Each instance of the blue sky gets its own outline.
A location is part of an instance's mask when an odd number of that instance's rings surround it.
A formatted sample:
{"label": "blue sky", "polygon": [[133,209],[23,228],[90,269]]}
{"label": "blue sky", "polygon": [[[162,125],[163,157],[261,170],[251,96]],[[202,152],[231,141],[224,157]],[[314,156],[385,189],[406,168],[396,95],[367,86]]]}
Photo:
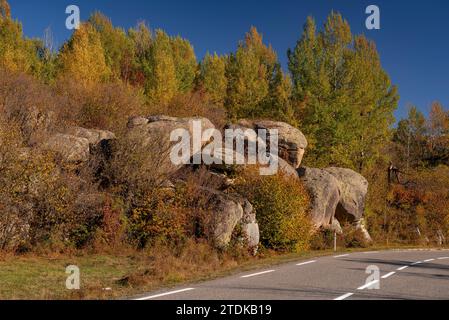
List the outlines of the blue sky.
{"label": "blue sky", "polygon": [[[114,24],[126,29],[135,25],[137,21],[144,20],[154,29],[161,28],[173,35],[180,35],[190,40],[199,59],[208,51],[222,54],[234,51],[237,43],[253,24],[263,33],[265,42],[273,44],[285,69],[287,63],[286,50],[294,46],[301,33],[302,27],[308,15],[313,15],[320,26],[332,9],[341,12],[349,22],[354,33],[364,33],[376,42],[384,67],[390,75],[394,84],[398,85],[401,98],[399,108],[396,114],[398,118],[406,116],[408,103],[416,104],[423,112],[427,113],[431,102],[437,100],[442,102],[444,106],[449,107],[449,0],[410,1],[402,0],[279,0],[275,1],[257,0],[238,1],[234,0],[213,1],[197,0],[129,0],[125,1],[115,0],[9,0],[13,16],[22,22],[25,34],[30,37],[41,37],[45,28],[50,26],[54,34],[55,42],[60,46],[71,33],[65,29],[65,7],[73,3],[80,7],[82,19],[87,19],[90,13],[96,10],[101,11],[111,18]],[[371,4],[378,5],[381,11],[381,30],[368,31],[365,27],[365,8]]]}

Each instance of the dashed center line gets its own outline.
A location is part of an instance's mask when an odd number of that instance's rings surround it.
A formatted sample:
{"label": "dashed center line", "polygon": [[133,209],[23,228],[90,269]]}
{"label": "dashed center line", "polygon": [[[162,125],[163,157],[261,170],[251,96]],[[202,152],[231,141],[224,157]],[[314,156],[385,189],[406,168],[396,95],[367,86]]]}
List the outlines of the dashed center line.
{"label": "dashed center line", "polygon": [[354,295],[354,293],[348,293],[346,294],[341,296],[333,300],[338,301],[344,300]]}
{"label": "dashed center line", "polygon": [[425,260],[423,261],[427,263],[428,262],[430,262],[436,260],[434,259],[427,259],[429,260]]}
{"label": "dashed center line", "polygon": [[275,272],[275,270],[270,270],[262,272],[246,275],[241,277],[242,278],[248,278],[261,275],[269,273]]}
{"label": "dashed center line", "polygon": [[413,266],[418,265],[424,263],[421,261],[416,262],[411,264]]}
{"label": "dashed center line", "polygon": [[402,267],[401,267],[396,270],[401,271],[402,271],[408,268],[410,266],[404,266]]}
{"label": "dashed center line", "polygon": [[387,274],[383,276],[382,275],[382,279],[386,279],[394,275],[395,274],[397,273],[395,272],[391,272]]}
{"label": "dashed center line", "polygon": [[449,259],[449,257],[442,257],[438,258],[438,260],[444,260]]}
{"label": "dashed center line", "polygon": [[184,289],[168,292],[160,294],[149,296],[141,298],[135,299],[137,301],[142,301],[149,300],[161,297],[175,294],[190,291],[195,289],[193,288],[187,288],[185,289]]}
{"label": "dashed center line", "polygon": [[314,261],[310,261],[296,264],[296,266],[301,266],[311,264],[316,262],[316,260],[312,260]]}
{"label": "dashed center line", "polygon": [[358,288],[357,290],[363,290],[371,287],[377,284],[378,282],[379,284],[379,280],[376,280],[372,281]]}
{"label": "dashed center line", "polygon": [[342,255],[334,256],[334,258],[340,258],[345,257],[350,255],[348,254],[344,254]]}

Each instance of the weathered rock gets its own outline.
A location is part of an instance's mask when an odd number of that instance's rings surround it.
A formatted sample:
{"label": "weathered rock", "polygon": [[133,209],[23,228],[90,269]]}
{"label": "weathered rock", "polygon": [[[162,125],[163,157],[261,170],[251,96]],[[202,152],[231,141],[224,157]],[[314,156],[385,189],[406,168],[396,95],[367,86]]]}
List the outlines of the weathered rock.
{"label": "weathered rock", "polygon": [[27,137],[29,145],[33,145],[36,144],[50,132],[54,129],[55,124],[57,123],[56,114],[51,111],[41,110],[36,107],[30,107],[24,114],[24,118],[22,130],[23,130],[25,137]]}
{"label": "weathered rock", "polygon": [[133,117],[129,119],[127,126],[128,129],[132,129],[136,127],[142,126],[148,124],[149,122],[148,118],[143,117],[139,116],[135,117]]}
{"label": "weathered rock", "polygon": [[42,149],[52,151],[60,155],[64,161],[71,163],[76,163],[85,162],[89,160],[90,150],[89,143],[89,139],[63,134],[57,134],[51,137],[42,145]]}
{"label": "weathered rock", "polygon": [[298,175],[311,196],[311,218],[314,225],[317,229],[321,227],[330,228],[340,199],[340,194],[339,183],[336,178],[329,173],[323,170],[303,167],[298,170]]}
{"label": "weathered rock", "polygon": [[222,249],[226,249],[233,238],[234,231],[239,226],[245,241],[245,244],[256,252],[260,239],[259,232],[259,227],[256,220],[256,215],[252,205],[248,200],[237,194],[228,194],[214,189],[203,187],[198,188],[202,194],[207,200],[207,209],[211,211],[212,217],[210,224],[206,229],[211,231],[209,236],[217,248]]}
{"label": "weathered rock", "polygon": [[231,241],[233,232],[236,227],[243,217],[244,211],[240,203],[230,196],[218,191],[212,189],[202,188],[203,191],[209,195],[209,208],[213,213],[212,225],[210,229],[212,234],[211,235],[215,246],[222,249],[226,248]]}
{"label": "weathered rock", "polygon": [[329,173],[337,179],[340,191],[340,200],[335,215],[340,222],[349,222],[353,224],[355,228],[361,231],[366,241],[371,242],[372,240],[368,232],[365,227],[364,222],[365,202],[368,189],[368,182],[361,174],[349,169],[332,167],[324,170]]}
{"label": "weathered rock", "polygon": [[340,200],[341,209],[344,210],[344,214],[352,216],[354,221],[359,221],[363,217],[365,208],[365,201],[368,190],[368,181],[363,176],[352,170],[341,168],[328,168],[324,170],[333,176],[337,179],[341,195]]}
{"label": "weathered rock", "polygon": [[[141,117],[130,118],[128,125],[128,130],[127,135],[132,143],[137,143],[142,148],[149,148],[148,152],[159,155],[159,167],[163,169],[169,175],[174,173],[182,167],[182,164],[176,164],[171,161],[170,157],[171,147],[175,144],[170,141],[170,139],[172,132],[177,129],[184,129],[188,131],[193,139],[193,129],[195,121],[200,121],[202,131],[215,128],[213,124],[206,118],[178,118],[163,116],[153,116],[145,118]],[[203,146],[209,141],[202,141],[201,145]]]}
{"label": "weathered rock", "polygon": [[281,158],[279,158],[279,172],[285,176],[292,179],[296,180],[300,180],[299,179],[298,171],[292,166],[287,162]]}
{"label": "weathered rock", "polygon": [[256,134],[259,129],[271,130],[275,129],[278,130],[279,138],[279,156],[285,160],[296,169],[300,167],[308,143],[306,138],[300,130],[286,123],[266,120],[257,121],[241,120],[237,124],[228,126],[229,129],[240,129],[244,130],[248,128],[255,130]]}
{"label": "weathered rock", "polygon": [[256,219],[256,214],[252,205],[247,199],[240,199],[240,203],[243,209],[243,215],[241,223],[242,232],[247,242],[248,247],[252,249],[256,252],[260,241],[260,237],[259,226]]}
{"label": "weathered rock", "polygon": [[71,127],[67,129],[66,134],[72,135],[78,137],[87,139],[91,145],[98,145],[101,141],[106,140],[112,140],[116,139],[116,137],[114,133],[105,130],[87,129],[80,127]]}

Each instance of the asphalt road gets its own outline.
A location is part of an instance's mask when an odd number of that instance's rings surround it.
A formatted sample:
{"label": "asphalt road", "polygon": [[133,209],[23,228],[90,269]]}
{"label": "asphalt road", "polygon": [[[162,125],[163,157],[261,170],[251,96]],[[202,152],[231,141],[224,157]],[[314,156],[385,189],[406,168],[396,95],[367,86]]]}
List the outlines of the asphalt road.
{"label": "asphalt road", "polygon": [[136,300],[316,300],[357,300],[372,299],[381,300],[386,299],[401,300],[405,299],[420,300],[449,300],[449,250],[401,250],[399,251],[364,252],[298,261],[276,266],[266,269],[237,274],[228,277],[186,286],[148,293],[136,298]]}

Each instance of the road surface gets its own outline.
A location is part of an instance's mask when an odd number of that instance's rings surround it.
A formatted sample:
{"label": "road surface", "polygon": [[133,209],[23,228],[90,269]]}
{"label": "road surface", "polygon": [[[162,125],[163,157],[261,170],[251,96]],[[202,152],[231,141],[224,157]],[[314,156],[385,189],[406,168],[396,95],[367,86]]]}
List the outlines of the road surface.
{"label": "road surface", "polygon": [[148,293],[137,297],[136,300],[340,300],[391,299],[395,300],[410,299],[414,300],[441,299],[449,300],[449,250],[394,250],[377,252],[362,252],[338,255],[288,263],[270,268],[237,274],[223,278],[191,285]]}

